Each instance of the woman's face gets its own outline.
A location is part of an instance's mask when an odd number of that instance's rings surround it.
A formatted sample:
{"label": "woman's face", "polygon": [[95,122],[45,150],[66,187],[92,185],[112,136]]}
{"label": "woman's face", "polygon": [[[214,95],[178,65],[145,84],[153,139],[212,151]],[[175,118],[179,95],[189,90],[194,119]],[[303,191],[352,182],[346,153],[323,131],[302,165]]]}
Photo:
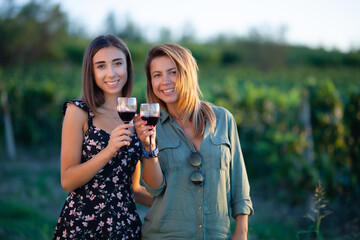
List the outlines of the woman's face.
{"label": "woman's face", "polygon": [[152,87],[155,95],[164,102],[167,106],[172,105],[177,106],[179,98],[179,93],[175,89],[177,78],[177,71],[175,66],[171,59],[167,56],[162,56],[154,58],[151,62],[150,67],[151,81]]}
{"label": "woman's face", "polygon": [[104,94],[113,95],[111,94],[119,95],[127,81],[128,74],[127,73],[127,67],[126,56],[121,50],[113,46],[100,49],[94,56],[93,59],[93,63],[94,75],[96,84],[99,88],[103,90]]}

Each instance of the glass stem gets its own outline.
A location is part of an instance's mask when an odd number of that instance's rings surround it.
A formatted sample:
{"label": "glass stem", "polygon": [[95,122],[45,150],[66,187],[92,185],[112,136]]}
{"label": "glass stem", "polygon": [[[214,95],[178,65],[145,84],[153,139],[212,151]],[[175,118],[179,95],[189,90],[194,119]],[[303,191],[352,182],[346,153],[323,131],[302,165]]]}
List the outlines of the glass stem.
{"label": "glass stem", "polygon": [[152,144],[151,135],[149,136],[150,140],[150,155],[152,151]]}

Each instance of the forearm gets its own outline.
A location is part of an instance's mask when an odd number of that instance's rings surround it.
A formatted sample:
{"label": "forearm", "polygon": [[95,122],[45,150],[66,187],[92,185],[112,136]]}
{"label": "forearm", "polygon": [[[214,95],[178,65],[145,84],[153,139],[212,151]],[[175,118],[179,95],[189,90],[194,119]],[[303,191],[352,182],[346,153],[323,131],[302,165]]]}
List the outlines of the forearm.
{"label": "forearm", "polygon": [[62,170],[61,175],[61,184],[65,191],[70,192],[84,185],[92,179],[109,161],[113,156],[109,152],[104,149],[88,161],[74,165]]}
{"label": "forearm", "polygon": [[151,158],[147,159],[144,159],[143,167],[144,169],[143,170],[142,177],[144,181],[145,181],[147,185],[153,188],[157,188],[161,186],[163,182],[163,174],[161,170],[160,164],[158,160],[158,158]]}
{"label": "forearm", "polygon": [[248,226],[248,215],[240,214],[235,217],[236,222],[234,234],[232,238],[232,240],[247,240]]}
{"label": "forearm", "polygon": [[143,186],[140,186],[133,189],[135,198],[135,202],[143,205],[151,208],[152,202],[153,197],[149,194]]}

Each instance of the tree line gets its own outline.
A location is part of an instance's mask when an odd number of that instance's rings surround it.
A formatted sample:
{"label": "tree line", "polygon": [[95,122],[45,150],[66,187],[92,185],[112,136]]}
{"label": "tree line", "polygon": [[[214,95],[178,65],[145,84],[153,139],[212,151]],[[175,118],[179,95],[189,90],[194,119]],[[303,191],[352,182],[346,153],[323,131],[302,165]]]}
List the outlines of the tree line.
{"label": "tree line", "polygon": [[[74,29],[70,27],[67,14],[63,12],[59,4],[52,4],[44,0],[30,1],[21,6],[16,5],[12,0],[2,0],[3,4],[0,10],[0,66],[12,66],[25,65],[39,62],[58,61],[70,61],[81,62],[83,51],[92,37],[86,35],[82,29]],[[204,64],[229,65],[234,64],[254,67],[263,71],[267,71],[271,69],[289,67],[299,65],[318,67],[358,67],[360,63],[360,49],[350,51],[345,53],[337,50],[326,50],[322,48],[313,49],[305,46],[288,45],[281,35],[280,37],[276,32],[272,35],[266,34],[257,29],[252,29],[247,37],[220,35],[201,43],[197,42],[193,32],[184,32],[178,41],[194,50],[194,55],[199,62]],[[104,33],[113,33],[127,41],[146,45],[150,44],[141,30],[129,17],[120,27],[116,22],[113,12],[110,12],[106,20]],[[171,30],[162,28],[159,33],[159,41],[172,41]],[[144,60],[135,58],[135,62]]]}

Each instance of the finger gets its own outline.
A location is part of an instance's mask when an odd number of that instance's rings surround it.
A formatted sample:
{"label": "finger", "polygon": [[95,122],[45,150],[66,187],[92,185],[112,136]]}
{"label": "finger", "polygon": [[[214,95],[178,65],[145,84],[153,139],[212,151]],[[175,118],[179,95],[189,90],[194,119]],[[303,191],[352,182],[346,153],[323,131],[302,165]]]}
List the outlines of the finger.
{"label": "finger", "polygon": [[114,129],[111,133],[111,135],[116,136],[120,136],[124,135],[133,136],[133,131],[129,130],[131,129],[118,127]]}
{"label": "finger", "polygon": [[128,123],[130,124],[120,124],[112,131],[120,131],[120,130],[132,128],[134,125],[133,123]]}
{"label": "finger", "polygon": [[114,141],[117,147],[120,147],[126,145],[130,145],[130,144],[132,140],[130,137],[123,135],[124,136],[120,136],[114,139]]}
{"label": "finger", "polygon": [[136,119],[134,123],[135,128],[137,129],[143,125],[141,118],[137,119]]}
{"label": "finger", "polygon": [[122,146],[129,146],[131,141],[127,141],[125,140],[121,142],[122,144]]}
{"label": "finger", "polygon": [[120,129],[126,129],[134,127],[134,124],[133,123],[130,123],[126,124],[121,124],[117,127]]}
{"label": "finger", "polygon": [[131,138],[133,136],[133,132],[127,129],[122,129],[118,130],[113,130],[111,133],[111,138],[116,139],[118,139],[122,137],[127,137]]}
{"label": "finger", "polygon": [[155,129],[150,129],[148,128],[144,130],[143,133],[145,137],[147,137],[153,135],[155,131],[153,130]]}
{"label": "finger", "polygon": [[147,126],[144,125],[136,129],[138,138],[143,142],[147,140],[145,139],[149,136],[147,134],[148,130]]}
{"label": "finger", "polygon": [[134,121],[135,123],[141,121],[141,115],[139,114],[135,116],[137,117],[134,118]]}

